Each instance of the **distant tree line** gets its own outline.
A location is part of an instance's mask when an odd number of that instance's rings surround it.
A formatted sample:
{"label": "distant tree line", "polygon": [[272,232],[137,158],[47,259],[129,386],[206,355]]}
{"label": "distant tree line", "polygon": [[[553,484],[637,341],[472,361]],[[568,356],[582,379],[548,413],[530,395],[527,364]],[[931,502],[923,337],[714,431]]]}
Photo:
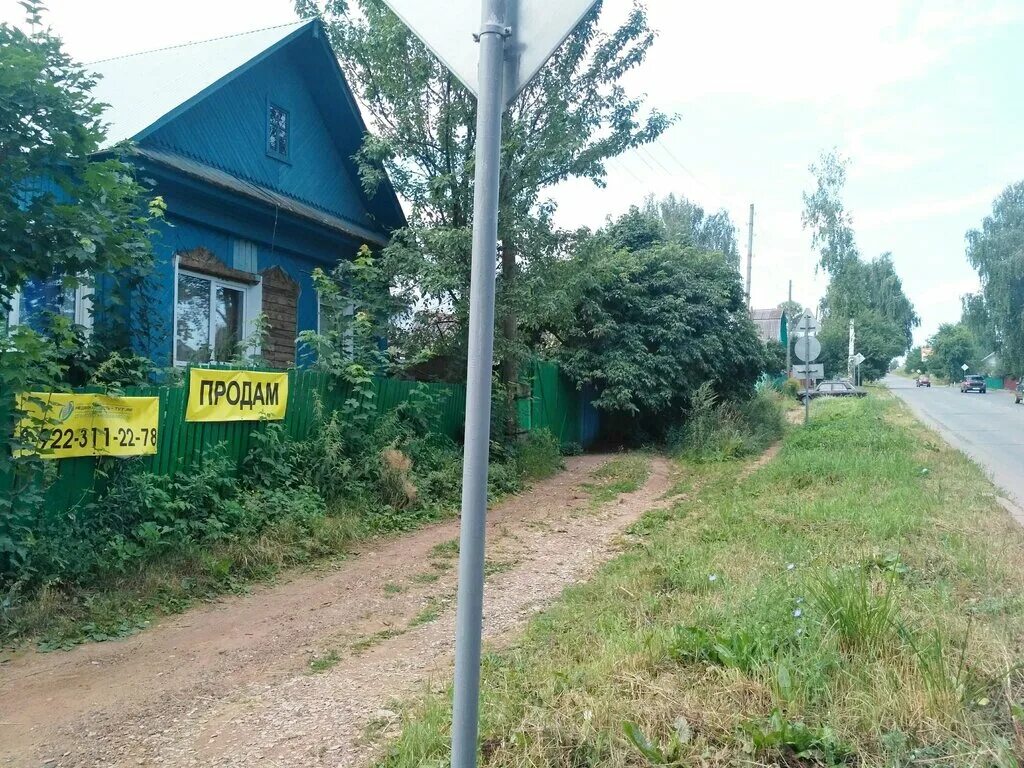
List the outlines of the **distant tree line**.
{"label": "distant tree line", "polygon": [[804,194],[803,224],[811,233],[813,246],[819,253],[818,267],[828,275],[830,280],[820,307],[822,326],[819,336],[822,347],[820,362],[824,363],[827,377],[843,375],[847,372],[849,322],[854,321],[857,351],[866,357],[860,369],[863,379],[869,381],[885,376],[893,359],[904,354],[912,344],[913,330],[921,323],[913,305],[903,290],[902,282],[895,269],[891,253],[885,253],[871,260],[865,260],[857,247],[852,217],[845,209],[842,199],[848,161],[833,151],[824,154],[809,168],[815,179],[815,189]]}
{"label": "distant tree line", "polygon": [[981,291],[963,296],[960,322],[943,324],[928,342],[931,352],[927,359],[922,359],[920,348],[911,349],[906,362],[907,371],[924,370],[956,380],[963,376],[962,365],[968,365],[971,372],[1013,375],[1019,377],[1024,373],[1024,180],[1010,185],[993,201],[991,213],[983,219],[981,226],[966,233],[966,257],[980,278]]}

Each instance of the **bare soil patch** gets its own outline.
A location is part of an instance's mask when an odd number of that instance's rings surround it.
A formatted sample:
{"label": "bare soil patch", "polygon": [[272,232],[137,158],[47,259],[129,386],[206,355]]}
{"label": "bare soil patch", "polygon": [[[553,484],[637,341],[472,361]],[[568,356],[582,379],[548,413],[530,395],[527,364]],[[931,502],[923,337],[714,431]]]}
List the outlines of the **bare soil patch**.
{"label": "bare soil patch", "polygon": [[[457,520],[369,545],[328,573],[305,573],[286,583],[257,589],[249,596],[227,598],[166,621],[137,637],[50,654],[25,653],[0,665],[0,766],[346,766],[364,763],[398,720],[391,703],[428,685],[444,684],[450,673],[454,608]],[[671,484],[669,463],[653,457],[650,477],[642,488],[595,508],[584,487],[608,456],[571,458],[566,471],[496,506],[489,515],[485,635],[491,642],[507,635],[571,584],[584,579],[616,552],[618,533],[661,500]]]}

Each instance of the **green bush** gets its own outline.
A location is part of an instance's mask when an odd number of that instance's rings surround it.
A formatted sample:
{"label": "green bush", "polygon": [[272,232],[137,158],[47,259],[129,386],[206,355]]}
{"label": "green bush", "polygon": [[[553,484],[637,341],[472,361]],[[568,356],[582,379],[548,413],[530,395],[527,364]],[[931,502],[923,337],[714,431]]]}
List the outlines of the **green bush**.
{"label": "green bush", "polygon": [[748,399],[738,402],[720,401],[709,384],[703,384],[694,394],[682,425],[670,429],[668,439],[670,449],[677,454],[704,461],[720,461],[738,458],[758,453],[782,436],[784,425],[784,417],[779,395],[767,389],[757,392]]}
{"label": "green bush", "polygon": [[516,462],[520,476],[527,481],[533,481],[545,478],[553,474],[564,466],[560,444],[557,438],[547,429],[540,429],[529,433],[526,437],[517,447]]}

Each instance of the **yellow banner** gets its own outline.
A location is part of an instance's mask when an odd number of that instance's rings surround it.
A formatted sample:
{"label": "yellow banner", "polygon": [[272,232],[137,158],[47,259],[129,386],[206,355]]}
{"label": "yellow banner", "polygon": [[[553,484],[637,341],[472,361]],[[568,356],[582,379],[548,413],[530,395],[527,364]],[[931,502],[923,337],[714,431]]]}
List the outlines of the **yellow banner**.
{"label": "yellow banner", "polygon": [[97,394],[31,393],[18,396],[18,408],[24,415],[17,426],[19,438],[26,444],[35,444],[36,449],[26,448],[16,452],[20,456],[36,454],[45,459],[58,459],[87,456],[129,456],[157,454],[157,432],[159,417],[159,397],[115,397]]}
{"label": "yellow banner", "polygon": [[228,422],[237,421],[280,420],[285,417],[288,394],[288,374],[282,373],[192,368],[190,372],[189,394],[186,412],[186,422]]}

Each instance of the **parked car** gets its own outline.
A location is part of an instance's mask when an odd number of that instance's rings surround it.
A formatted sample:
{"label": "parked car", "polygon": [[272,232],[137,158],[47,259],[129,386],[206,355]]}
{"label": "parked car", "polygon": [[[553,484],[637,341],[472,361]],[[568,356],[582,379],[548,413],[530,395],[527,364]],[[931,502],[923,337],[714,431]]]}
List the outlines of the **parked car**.
{"label": "parked car", "polygon": [[978,374],[968,374],[963,380],[960,387],[961,393],[965,393],[975,391],[983,394],[987,394],[987,386],[985,376]]}
{"label": "parked car", "polygon": [[798,398],[802,400],[806,395],[811,398],[826,397],[861,397],[866,396],[867,391],[861,387],[857,387],[847,381],[841,380],[825,380],[809,390],[805,389],[798,392]]}
{"label": "parked car", "polygon": [[1024,379],[1016,384],[1015,393],[1015,404],[1020,404],[1024,398]]}
{"label": "parked car", "polygon": [[922,374],[917,377],[916,382],[916,387],[926,387],[930,388],[931,385],[930,378],[927,374]]}

